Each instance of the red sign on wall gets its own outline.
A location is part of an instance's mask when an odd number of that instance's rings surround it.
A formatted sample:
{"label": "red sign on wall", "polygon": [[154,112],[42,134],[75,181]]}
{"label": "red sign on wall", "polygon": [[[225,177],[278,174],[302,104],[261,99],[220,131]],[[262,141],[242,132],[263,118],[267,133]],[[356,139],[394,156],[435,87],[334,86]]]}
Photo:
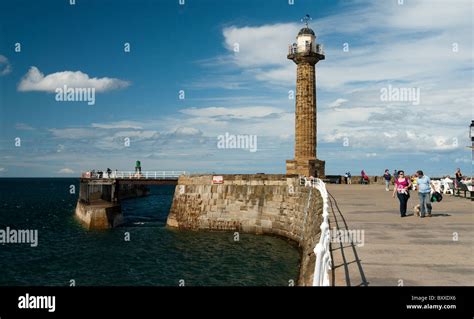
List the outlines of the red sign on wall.
{"label": "red sign on wall", "polygon": [[212,183],[213,184],[222,184],[224,182],[223,177],[224,176],[213,176]]}

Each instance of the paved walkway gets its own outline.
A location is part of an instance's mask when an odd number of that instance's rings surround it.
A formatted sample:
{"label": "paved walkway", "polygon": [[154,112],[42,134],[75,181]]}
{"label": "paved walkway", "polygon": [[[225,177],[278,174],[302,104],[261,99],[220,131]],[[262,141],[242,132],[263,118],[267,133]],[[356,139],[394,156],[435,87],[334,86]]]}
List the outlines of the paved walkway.
{"label": "paved walkway", "polygon": [[[466,199],[445,195],[442,202],[433,204],[433,217],[422,219],[413,215],[413,208],[418,202],[418,192],[412,192],[408,205],[408,217],[400,218],[398,200],[391,197],[392,192],[386,192],[383,185],[341,185],[327,184],[328,191],[333,195],[349,229],[364,230],[364,246],[354,248],[348,244],[332,244],[333,261],[335,268],[335,285],[343,285],[360,286],[367,282],[369,286],[396,286],[402,284],[406,286],[432,285],[449,286],[467,285],[474,286],[474,203]],[[336,213],[336,219],[330,211],[331,230],[335,226],[337,217],[340,229],[343,225],[343,218]],[[453,240],[457,233],[458,241]],[[359,268],[357,260],[361,263]]]}

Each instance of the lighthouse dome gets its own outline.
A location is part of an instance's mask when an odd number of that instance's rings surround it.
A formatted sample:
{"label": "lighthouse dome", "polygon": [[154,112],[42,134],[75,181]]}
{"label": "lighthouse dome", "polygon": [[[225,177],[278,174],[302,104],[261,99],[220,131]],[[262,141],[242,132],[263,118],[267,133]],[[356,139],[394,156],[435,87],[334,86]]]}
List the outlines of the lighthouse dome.
{"label": "lighthouse dome", "polygon": [[307,27],[302,28],[299,32],[298,35],[298,36],[303,35],[312,35],[314,36],[315,34],[313,30]]}

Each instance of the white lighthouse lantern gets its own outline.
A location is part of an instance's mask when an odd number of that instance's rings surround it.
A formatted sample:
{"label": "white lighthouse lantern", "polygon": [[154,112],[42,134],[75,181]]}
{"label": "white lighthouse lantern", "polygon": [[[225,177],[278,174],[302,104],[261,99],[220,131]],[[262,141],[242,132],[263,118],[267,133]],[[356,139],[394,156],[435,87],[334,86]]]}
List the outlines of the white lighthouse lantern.
{"label": "white lighthouse lantern", "polygon": [[301,29],[296,38],[297,40],[297,52],[300,53],[316,52],[316,37],[313,30],[307,27]]}

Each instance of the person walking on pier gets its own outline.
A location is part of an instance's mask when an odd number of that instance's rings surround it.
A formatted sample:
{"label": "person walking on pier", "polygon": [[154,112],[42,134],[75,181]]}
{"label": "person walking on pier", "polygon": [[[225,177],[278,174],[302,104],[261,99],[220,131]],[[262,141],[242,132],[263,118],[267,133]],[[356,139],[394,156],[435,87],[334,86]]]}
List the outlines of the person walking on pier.
{"label": "person walking on pier", "polygon": [[361,177],[360,184],[369,184],[369,178],[364,169],[363,171],[362,169],[361,173]]}
{"label": "person walking on pier", "polygon": [[416,174],[417,178],[417,182],[418,192],[420,204],[420,218],[425,218],[425,212],[427,217],[431,217],[432,206],[431,203],[431,187],[435,188],[433,184],[428,176],[424,175],[423,171],[418,170]]}
{"label": "person walking on pier", "polygon": [[386,169],[384,174],[385,184],[385,189],[387,192],[390,191],[389,187],[391,179],[391,174],[389,173],[389,169]]}
{"label": "person walking on pier", "polygon": [[405,217],[406,216],[407,206],[408,201],[410,197],[409,190],[411,187],[411,183],[410,179],[406,177],[403,170],[399,170],[401,171],[398,171],[398,177],[395,177],[395,187],[392,196],[394,199],[396,193],[400,203],[400,213],[401,217]]}
{"label": "person walking on pier", "polygon": [[456,172],[455,173],[455,188],[459,188],[463,177],[463,175],[460,169],[461,168],[457,168]]}

